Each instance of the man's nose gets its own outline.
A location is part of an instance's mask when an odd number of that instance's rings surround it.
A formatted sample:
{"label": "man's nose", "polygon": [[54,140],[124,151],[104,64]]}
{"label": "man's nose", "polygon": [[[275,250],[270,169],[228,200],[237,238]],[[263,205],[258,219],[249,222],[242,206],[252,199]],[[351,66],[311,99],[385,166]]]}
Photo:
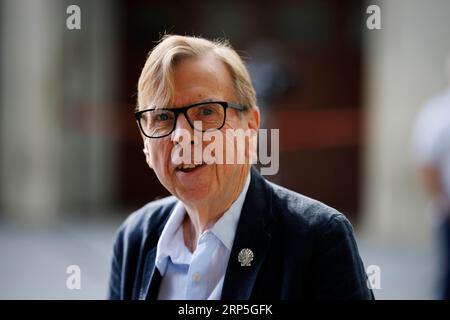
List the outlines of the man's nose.
{"label": "man's nose", "polygon": [[187,119],[185,115],[181,113],[178,116],[175,128],[173,132],[172,131],[171,140],[175,142],[173,143],[178,143],[180,140],[181,136],[185,137],[188,132],[191,139],[191,144],[195,143],[194,142],[194,139],[193,130]]}

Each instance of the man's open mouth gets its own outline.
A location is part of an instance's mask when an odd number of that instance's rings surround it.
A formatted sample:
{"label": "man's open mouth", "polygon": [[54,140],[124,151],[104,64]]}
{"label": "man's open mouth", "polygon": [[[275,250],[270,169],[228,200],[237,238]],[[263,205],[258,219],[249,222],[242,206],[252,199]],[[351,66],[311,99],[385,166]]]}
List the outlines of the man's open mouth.
{"label": "man's open mouth", "polygon": [[176,167],[176,171],[186,172],[190,172],[196,170],[196,169],[205,165],[204,163],[200,164],[182,164]]}

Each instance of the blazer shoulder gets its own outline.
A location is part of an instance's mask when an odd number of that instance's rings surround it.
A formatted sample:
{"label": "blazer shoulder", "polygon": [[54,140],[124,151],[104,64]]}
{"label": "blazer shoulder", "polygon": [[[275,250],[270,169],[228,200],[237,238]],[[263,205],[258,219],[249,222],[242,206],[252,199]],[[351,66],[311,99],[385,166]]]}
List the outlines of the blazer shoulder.
{"label": "blazer shoulder", "polygon": [[346,217],[339,211],[319,201],[270,182],[269,184],[273,191],[273,210],[275,211],[275,215],[284,220],[295,225],[300,224],[313,230],[320,231],[324,231],[331,228],[332,229],[337,226],[344,226],[345,230],[350,224]]}

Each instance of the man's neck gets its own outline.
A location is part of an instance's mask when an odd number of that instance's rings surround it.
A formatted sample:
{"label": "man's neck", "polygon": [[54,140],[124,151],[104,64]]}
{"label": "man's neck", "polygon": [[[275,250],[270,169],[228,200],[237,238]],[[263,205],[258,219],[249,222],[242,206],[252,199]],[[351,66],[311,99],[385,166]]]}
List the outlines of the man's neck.
{"label": "man's neck", "polygon": [[243,182],[239,184],[237,188],[224,200],[225,196],[215,201],[211,200],[201,205],[195,206],[184,205],[187,213],[184,218],[182,224],[185,244],[191,252],[195,251],[198,239],[202,235],[204,231],[210,229],[227,211],[237,199],[245,187],[248,176],[248,173]]}
{"label": "man's neck", "polygon": [[184,218],[182,223],[183,229],[184,240],[185,244],[190,251],[193,252],[195,251],[198,239],[202,235],[205,230],[209,229],[219,220],[232,204],[236,199],[237,197],[227,203],[222,209],[202,210],[203,209],[198,210],[190,208],[186,208],[187,213]]}

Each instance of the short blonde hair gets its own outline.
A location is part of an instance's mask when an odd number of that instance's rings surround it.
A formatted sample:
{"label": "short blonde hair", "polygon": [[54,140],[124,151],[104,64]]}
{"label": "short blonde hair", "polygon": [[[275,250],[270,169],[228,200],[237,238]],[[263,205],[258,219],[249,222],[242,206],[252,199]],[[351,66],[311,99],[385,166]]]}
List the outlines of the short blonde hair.
{"label": "short blonde hair", "polygon": [[233,84],[238,103],[248,108],[252,108],[256,106],[256,95],[248,72],[241,58],[228,42],[223,40],[211,41],[203,38],[177,35],[165,35],[154,49],[150,53],[143,68],[138,83],[138,91],[137,108],[142,109],[154,106],[166,106],[170,101],[174,95],[174,88],[172,76],[173,68],[182,60],[189,57],[199,57],[208,53],[213,53],[224,63],[230,74]]}

